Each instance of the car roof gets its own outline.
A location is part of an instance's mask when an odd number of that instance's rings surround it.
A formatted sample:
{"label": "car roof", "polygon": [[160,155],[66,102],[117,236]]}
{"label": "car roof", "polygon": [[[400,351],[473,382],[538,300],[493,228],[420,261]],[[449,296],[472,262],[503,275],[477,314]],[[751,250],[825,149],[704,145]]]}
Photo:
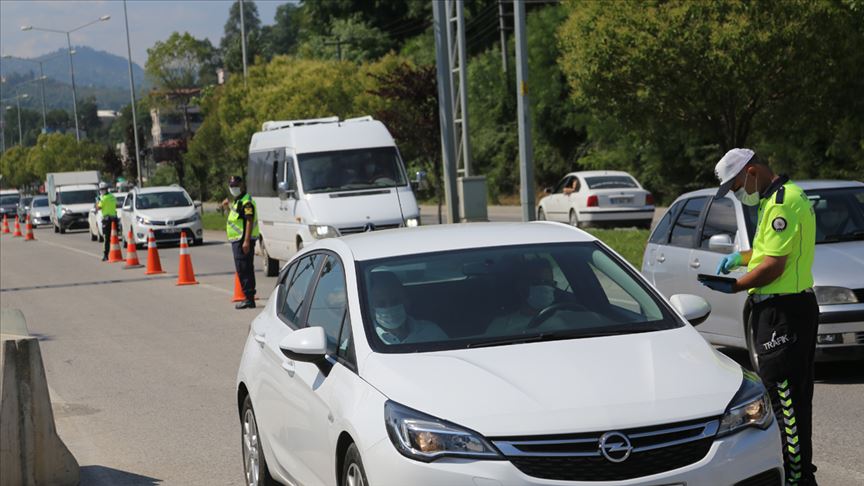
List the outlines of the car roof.
{"label": "car roof", "polygon": [[250,152],[290,147],[298,154],[380,147],[394,147],[396,143],[382,122],[375,120],[362,120],[354,121],[347,120],[336,123],[325,123],[288,127],[255,133],[251,140],[249,148]]}
{"label": "car roof", "polygon": [[608,170],[594,170],[590,171],[578,171],[569,173],[564,177],[577,175],[582,177],[603,176],[624,176],[633,177],[632,175],[624,171]]}
{"label": "car roof", "polygon": [[[809,190],[836,189],[845,188],[864,187],[864,182],[843,180],[803,180],[799,181],[792,181],[796,184],[805,192]],[[717,187],[705,188],[682,194],[677,199],[704,196],[713,196],[717,191]]]}
{"label": "car roof", "polygon": [[321,240],[317,247],[346,250],[352,254],[355,260],[359,261],[398,256],[464,249],[563,242],[588,242],[597,240],[593,236],[581,230],[561,223],[547,222],[536,222],[526,223],[515,222],[511,223],[472,223],[435,225],[360,233],[340,238]]}
{"label": "car roof", "polygon": [[185,192],[185,189],[179,186],[151,186],[153,187],[139,188],[135,188],[134,191],[138,194],[144,194],[162,192]]}

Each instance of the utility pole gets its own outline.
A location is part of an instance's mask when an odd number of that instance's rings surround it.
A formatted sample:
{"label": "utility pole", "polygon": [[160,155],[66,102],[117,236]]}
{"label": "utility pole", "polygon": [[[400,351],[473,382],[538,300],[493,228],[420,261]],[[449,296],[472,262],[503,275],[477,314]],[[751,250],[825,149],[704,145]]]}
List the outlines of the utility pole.
{"label": "utility pole", "polygon": [[133,74],[131,55],[131,47],[128,23],[128,18],[126,0],[123,1],[124,11],[124,16],[126,29],[127,51],[127,55],[129,76],[130,88],[131,106],[133,122],[133,128],[135,155],[137,174],[137,183],[138,187],[143,187],[143,182],[141,172],[140,152],[137,125],[136,103],[135,88]]}
{"label": "utility pole", "polygon": [[242,59],[243,67],[244,88],[248,87],[247,86],[247,64],[246,43],[245,24],[244,13],[243,0],[238,0],[240,13],[241,42]]}
{"label": "utility pole", "polygon": [[471,176],[471,150],[469,136],[469,130],[466,53],[464,23],[464,6],[462,0],[446,0],[448,45],[449,49],[449,59],[448,63],[451,75],[451,91],[455,91],[452,98],[454,130],[455,137],[457,173],[465,177]]}
{"label": "utility pole", "polygon": [[506,32],[504,7],[505,0],[498,0],[499,20],[499,27],[502,58],[502,66],[505,77],[505,81],[508,77],[509,72],[508,67],[508,58],[507,49]]}
{"label": "utility pole", "polygon": [[456,160],[455,151],[451,87],[452,79],[450,71],[449,39],[447,33],[448,18],[445,3],[440,1],[433,1],[434,33],[435,39],[439,112],[441,131],[444,178],[445,200],[447,207],[447,219],[449,223],[455,223],[459,221],[459,211],[457,198],[456,177]]}
{"label": "utility pole", "polygon": [[527,46],[525,28],[525,9],[523,1],[516,1],[514,7],[516,54],[515,58],[517,81],[517,108],[520,172],[520,196],[523,221],[531,221],[535,219],[535,207],[533,153],[530,120],[530,111],[529,94],[527,78]]}

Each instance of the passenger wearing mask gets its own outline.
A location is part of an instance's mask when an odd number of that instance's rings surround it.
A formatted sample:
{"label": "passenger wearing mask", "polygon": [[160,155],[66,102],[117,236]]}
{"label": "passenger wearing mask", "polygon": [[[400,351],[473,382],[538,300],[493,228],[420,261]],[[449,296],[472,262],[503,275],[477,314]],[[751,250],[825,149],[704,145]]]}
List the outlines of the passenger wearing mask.
{"label": "passenger wearing mask", "polygon": [[447,340],[449,338],[438,325],[432,322],[415,319],[408,314],[406,308],[410,304],[409,298],[397,276],[390,272],[372,272],[370,279],[370,296],[372,315],[376,333],[383,342],[388,345]]}

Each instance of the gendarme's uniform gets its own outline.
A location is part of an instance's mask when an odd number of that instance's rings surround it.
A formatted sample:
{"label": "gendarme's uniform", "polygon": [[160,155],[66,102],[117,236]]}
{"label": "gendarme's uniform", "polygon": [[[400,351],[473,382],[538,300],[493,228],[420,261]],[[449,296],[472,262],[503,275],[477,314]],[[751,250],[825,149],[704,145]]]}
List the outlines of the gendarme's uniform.
{"label": "gendarme's uniform", "polygon": [[[243,194],[232,203],[226,226],[227,238],[231,243],[235,266],[242,288],[247,300],[254,300],[256,292],[256,285],[254,271],[254,246],[259,234],[257,222],[257,208],[253,199],[247,194]],[[251,221],[251,245],[248,253],[243,254],[242,245],[245,239],[246,221]]]}
{"label": "gendarme's uniform", "polygon": [[769,256],[786,257],[785,269],[782,275],[766,286],[750,290],[746,308],[758,360],[759,374],[769,392],[782,437],[786,477],[790,484],[812,484],[815,468],[812,464],[812,421],[813,365],[818,318],[818,305],[811,288],[813,284],[812,269],[815,250],[815,218],[812,206],[805,193],[785,176],[781,176],[761,193],[758,221],[748,271],[752,271]]}
{"label": "gendarme's uniform", "polygon": [[104,237],[103,257],[107,260],[110,248],[110,237],[112,222],[117,222],[117,213],[116,209],[117,203],[115,196],[109,192],[100,196],[98,203],[102,216],[102,230]]}

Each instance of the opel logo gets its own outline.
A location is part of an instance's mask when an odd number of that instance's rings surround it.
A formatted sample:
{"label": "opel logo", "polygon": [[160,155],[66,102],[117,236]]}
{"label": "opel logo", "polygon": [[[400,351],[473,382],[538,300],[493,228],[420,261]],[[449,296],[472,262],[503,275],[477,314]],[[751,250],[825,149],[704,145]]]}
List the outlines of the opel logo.
{"label": "opel logo", "polygon": [[375,225],[372,223],[367,223],[364,228],[364,232],[370,232],[375,230]]}
{"label": "opel logo", "polygon": [[620,463],[628,459],[633,449],[630,441],[624,433],[616,432],[607,432],[600,437],[599,444],[599,452],[609,461],[615,463]]}

